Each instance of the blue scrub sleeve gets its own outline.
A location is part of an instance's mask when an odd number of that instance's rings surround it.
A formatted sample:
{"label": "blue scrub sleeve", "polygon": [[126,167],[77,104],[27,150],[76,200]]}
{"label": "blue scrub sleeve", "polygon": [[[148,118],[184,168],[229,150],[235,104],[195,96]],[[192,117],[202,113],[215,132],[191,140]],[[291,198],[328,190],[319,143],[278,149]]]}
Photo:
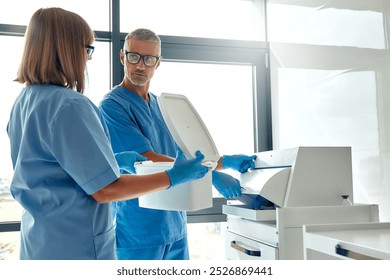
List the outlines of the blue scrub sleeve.
{"label": "blue scrub sleeve", "polygon": [[52,123],[52,129],[53,133],[52,140],[52,152],[62,167],[83,189],[88,194],[92,194],[119,178],[119,169],[117,164],[107,135],[101,122],[96,108],[86,99],[72,100],[63,106],[56,116]]}
{"label": "blue scrub sleeve", "polygon": [[109,99],[104,101],[101,105],[101,111],[105,121],[108,127],[111,140],[111,144],[114,152],[116,153],[124,151],[135,151],[141,154],[145,152],[150,150],[154,150],[152,145],[149,139],[145,137],[141,130],[137,121],[130,111],[125,111],[125,109],[119,104],[115,101]]}

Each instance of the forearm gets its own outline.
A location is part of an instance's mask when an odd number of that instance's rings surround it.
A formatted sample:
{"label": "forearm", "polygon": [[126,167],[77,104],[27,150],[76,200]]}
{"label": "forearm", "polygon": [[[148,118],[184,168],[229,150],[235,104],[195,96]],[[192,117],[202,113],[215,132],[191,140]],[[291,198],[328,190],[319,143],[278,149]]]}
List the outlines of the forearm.
{"label": "forearm", "polygon": [[153,151],[151,150],[144,153],[142,153],[142,156],[146,157],[147,159],[152,161],[155,162],[173,162],[174,160],[174,158],[164,155],[156,153]]}
{"label": "forearm", "polygon": [[215,169],[220,171],[221,170],[225,169],[224,168],[222,164],[222,157],[220,157],[217,163],[217,165]]}
{"label": "forearm", "polygon": [[160,190],[164,190],[170,186],[170,180],[168,174],[165,172],[160,172],[152,174],[144,175],[138,175],[124,174],[120,176],[117,180],[92,195],[96,201],[102,203],[106,203],[131,199],[156,191]]}

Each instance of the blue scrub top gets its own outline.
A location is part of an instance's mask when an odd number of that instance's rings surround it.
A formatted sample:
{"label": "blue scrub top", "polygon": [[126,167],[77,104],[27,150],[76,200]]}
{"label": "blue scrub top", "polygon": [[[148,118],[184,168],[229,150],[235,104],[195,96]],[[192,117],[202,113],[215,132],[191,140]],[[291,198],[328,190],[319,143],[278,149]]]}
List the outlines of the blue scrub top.
{"label": "blue scrub top", "polygon": [[109,141],[107,128],[99,115],[99,109],[86,97],[74,91],[60,86],[50,85],[32,85],[23,89],[13,107],[7,129],[11,145],[11,154],[14,171],[11,187],[12,196],[25,208],[21,222],[21,259],[115,259],[115,247],[114,227],[110,204],[99,204],[90,196],[117,179],[120,175]]}
{"label": "blue scrub top", "polygon": [[[109,129],[112,147],[115,153],[128,150],[137,152],[141,154],[147,151],[152,150],[157,153],[175,157],[176,153],[176,144],[171,135],[163,119],[158,105],[156,96],[149,92],[150,101],[150,105],[141,97],[125,88],[117,85],[111,92],[106,95],[100,106],[103,115]],[[181,211],[170,211],[150,209],[139,207],[137,199],[114,203],[114,215],[116,219],[116,235],[118,248],[128,248],[135,249],[165,245],[187,237],[186,222],[186,213]]]}

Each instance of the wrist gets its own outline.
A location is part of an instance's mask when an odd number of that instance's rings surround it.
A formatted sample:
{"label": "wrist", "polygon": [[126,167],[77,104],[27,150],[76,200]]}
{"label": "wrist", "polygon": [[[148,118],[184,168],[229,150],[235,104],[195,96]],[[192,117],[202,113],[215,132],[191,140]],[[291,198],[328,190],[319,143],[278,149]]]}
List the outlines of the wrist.
{"label": "wrist", "polygon": [[175,181],[174,177],[175,179],[174,171],[171,169],[165,171],[167,175],[169,182],[169,186],[165,189],[169,189],[173,187],[174,187],[175,183],[174,181]]}
{"label": "wrist", "polygon": [[229,163],[229,156],[225,155],[223,155],[220,160],[221,160],[221,165],[223,169],[225,169],[230,168]]}

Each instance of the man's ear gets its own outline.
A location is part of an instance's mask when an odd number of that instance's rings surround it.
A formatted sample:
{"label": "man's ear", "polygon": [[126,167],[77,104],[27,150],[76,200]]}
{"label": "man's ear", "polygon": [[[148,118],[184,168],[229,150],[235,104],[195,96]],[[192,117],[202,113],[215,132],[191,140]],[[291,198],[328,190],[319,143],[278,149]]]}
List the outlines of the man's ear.
{"label": "man's ear", "polygon": [[156,70],[160,65],[160,61],[162,60],[159,60],[156,65],[155,68]]}
{"label": "man's ear", "polygon": [[123,49],[121,49],[120,52],[120,60],[122,65],[124,65],[124,61],[125,57]]}

